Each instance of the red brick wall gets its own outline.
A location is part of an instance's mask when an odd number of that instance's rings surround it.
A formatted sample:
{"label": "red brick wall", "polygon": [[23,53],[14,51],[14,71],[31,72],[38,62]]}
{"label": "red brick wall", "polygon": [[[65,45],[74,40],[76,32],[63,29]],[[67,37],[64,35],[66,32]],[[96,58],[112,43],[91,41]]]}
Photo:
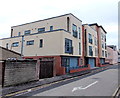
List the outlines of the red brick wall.
{"label": "red brick wall", "polygon": [[82,68],[78,69],[70,70],[70,73],[78,72],[82,71],[87,70],[90,68],[88,67],[86,68]]}
{"label": "red brick wall", "polygon": [[65,67],[62,67],[61,64],[61,58],[62,57],[58,56],[56,57],[55,58],[55,65],[56,75],[61,75],[65,74]]}
{"label": "red brick wall", "polygon": [[96,67],[100,67],[99,58],[97,56],[96,61]]}

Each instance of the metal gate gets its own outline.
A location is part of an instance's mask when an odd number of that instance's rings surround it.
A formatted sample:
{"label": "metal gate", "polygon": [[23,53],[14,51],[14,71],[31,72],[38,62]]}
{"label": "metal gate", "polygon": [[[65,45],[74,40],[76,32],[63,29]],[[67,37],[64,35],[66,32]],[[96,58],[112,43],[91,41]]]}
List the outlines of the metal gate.
{"label": "metal gate", "polygon": [[44,58],[40,60],[40,72],[39,77],[40,79],[44,78],[48,78],[53,77],[53,70],[54,66],[53,68],[54,62],[53,58]]}

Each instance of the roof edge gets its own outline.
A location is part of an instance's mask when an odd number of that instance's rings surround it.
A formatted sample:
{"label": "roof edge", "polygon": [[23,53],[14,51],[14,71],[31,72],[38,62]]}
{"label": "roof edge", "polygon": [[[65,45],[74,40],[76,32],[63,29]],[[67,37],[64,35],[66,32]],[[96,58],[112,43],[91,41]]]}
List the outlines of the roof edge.
{"label": "roof edge", "polygon": [[77,19],[82,22],[82,21],[71,13],[66,14],[62,15],[61,15],[49,18],[43,19],[44,20],[39,20],[35,21],[22,24],[21,25],[11,26],[11,28],[20,26],[33,23],[43,21],[51,19],[60,17],[64,16],[71,15]]}

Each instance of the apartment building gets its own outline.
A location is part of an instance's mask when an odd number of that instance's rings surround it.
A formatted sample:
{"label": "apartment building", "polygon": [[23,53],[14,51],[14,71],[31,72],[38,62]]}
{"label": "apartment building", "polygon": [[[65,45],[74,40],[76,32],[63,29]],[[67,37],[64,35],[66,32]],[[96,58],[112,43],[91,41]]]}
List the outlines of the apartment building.
{"label": "apartment building", "polygon": [[47,68],[47,71],[52,70],[53,74],[56,75],[62,75],[67,73],[71,73],[80,71],[85,70],[96,67],[100,67],[100,66],[104,65],[106,56],[106,33],[107,33],[101,25],[100,27],[97,23],[93,24],[88,24],[82,25],[82,21],[72,14],[70,13],[71,14],[67,14],[42,20],[40,20],[32,22],[11,27],[11,36],[10,38],[6,38],[0,39],[1,46],[10,50],[16,51],[16,52],[20,53],[23,58],[26,59],[37,59],[41,61],[40,70],[42,69],[43,73],[45,68],[49,66],[49,68]]}
{"label": "apartment building", "polygon": [[82,32],[83,31],[84,42],[83,40],[84,44],[84,55],[85,59],[84,57],[84,62],[86,65],[89,64],[91,69],[92,68],[93,68],[99,65],[97,64],[98,56],[98,39],[96,30],[95,30],[90,26],[88,24],[84,24],[82,28],[83,28]]}
{"label": "apartment building", "polygon": [[114,64],[118,63],[118,53],[117,49],[115,45],[108,45],[107,48],[107,53],[108,53],[107,57],[105,61],[109,63],[110,64]]}
{"label": "apartment building", "polygon": [[107,33],[103,27],[98,25],[99,24],[95,23],[93,24],[89,24],[89,26],[90,26],[97,32],[98,44],[98,58],[97,63],[98,61],[98,66],[103,66],[105,63],[105,58],[107,57],[107,53],[106,40],[106,35]]}
{"label": "apartment building", "polygon": [[54,66],[54,72],[58,75],[75,72],[83,70],[89,69],[89,66],[85,65],[84,66],[83,59],[83,51],[82,30],[82,21],[70,13],[71,14],[67,14],[59,16],[46,19],[28,23],[11,27],[11,36],[12,37],[8,38],[1,39],[2,43],[2,46],[8,49],[13,50],[19,53],[26,59],[31,59],[50,60],[54,60],[52,66]]}

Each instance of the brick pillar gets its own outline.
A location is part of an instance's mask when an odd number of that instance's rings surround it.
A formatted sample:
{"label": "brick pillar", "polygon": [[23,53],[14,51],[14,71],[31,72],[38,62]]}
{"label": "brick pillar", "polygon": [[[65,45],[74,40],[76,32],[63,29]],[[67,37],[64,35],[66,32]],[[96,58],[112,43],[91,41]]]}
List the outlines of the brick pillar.
{"label": "brick pillar", "polygon": [[65,74],[65,67],[62,67],[61,64],[61,57],[60,56],[56,56],[55,59],[55,65],[56,75],[61,75]]}

